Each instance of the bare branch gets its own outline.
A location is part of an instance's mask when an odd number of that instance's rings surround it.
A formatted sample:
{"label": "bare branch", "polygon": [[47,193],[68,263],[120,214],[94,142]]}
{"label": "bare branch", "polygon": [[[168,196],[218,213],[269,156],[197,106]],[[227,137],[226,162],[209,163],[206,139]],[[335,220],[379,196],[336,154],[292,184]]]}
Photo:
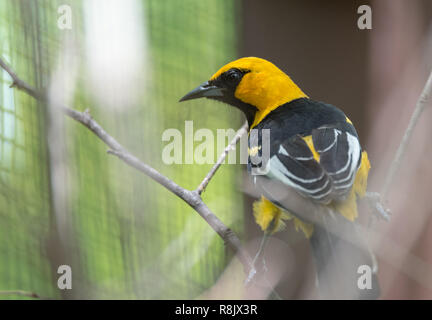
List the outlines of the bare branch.
{"label": "bare branch", "polygon": [[40,299],[44,299],[39,295],[33,292],[26,291],[20,290],[1,290],[0,293],[0,295],[15,295],[28,297]]}
{"label": "bare branch", "polygon": [[15,73],[8,65],[4,60],[0,58],[0,67],[4,69],[11,77],[13,81],[10,87],[15,87],[19,89],[24,91],[31,96],[37,99],[42,99],[44,95],[42,95],[29,85],[20,79],[19,78]]}
{"label": "bare branch", "polygon": [[[142,172],[189,204],[212,228],[224,241],[226,245],[232,249],[243,265],[247,274],[252,267],[252,259],[243,248],[239,239],[232,230],[225,225],[205,204],[197,191],[190,191],[180,186],[173,181],[163,175],[155,169],[140,160],[128,151],[114,138],[105,131],[91,116],[88,110],[81,112],[65,106],[61,107],[65,114],[83,125],[91,131],[109,147],[108,153],[112,154],[116,156],[127,164]],[[0,65],[13,79],[13,86],[24,91],[31,96],[42,102],[46,102],[45,95],[35,89],[19,78],[13,70],[0,58]],[[218,168],[216,168],[208,180],[210,180]]]}
{"label": "bare branch", "polygon": [[387,197],[389,189],[392,184],[396,174],[399,168],[407,147],[410,139],[420,117],[426,106],[428,105],[429,99],[432,93],[432,72],[431,72],[420,96],[416,104],[415,109],[413,113],[408,126],[404,134],[395,156],[388,171],[382,191],[381,195],[383,200]]}
{"label": "bare branch", "polygon": [[142,172],[156,181],[175,194],[191,206],[213,229],[224,241],[226,245],[232,249],[237,254],[239,259],[245,267],[245,270],[249,270],[252,266],[252,261],[249,255],[244,250],[239,239],[230,228],[224,225],[210,209],[205,205],[197,191],[192,191],[182,188],[173,181],[167,178],[151,167],[137,159],[136,157],[126,151],[119,151],[109,150],[108,153],[115,155],[129,165]]}
{"label": "bare branch", "polygon": [[199,195],[203,194],[201,193],[205,191],[205,189],[217,171],[224,161],[229,152],[229,151],[234,150],[236,145],[244,134],[247,133],[248,125],[247,121],[243,125],[237,132],[233,139],[224,150],[215,164],[208,173],[196,190]]}

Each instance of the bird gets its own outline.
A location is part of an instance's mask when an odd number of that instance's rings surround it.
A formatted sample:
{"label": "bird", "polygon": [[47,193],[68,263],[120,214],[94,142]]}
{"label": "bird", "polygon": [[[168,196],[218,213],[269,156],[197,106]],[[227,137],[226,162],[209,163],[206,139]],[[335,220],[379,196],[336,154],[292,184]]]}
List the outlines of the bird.
{"label": "bird", "polygon": [[[243,113],[249,125],[248,150],[248,170],[261,197],[253,205],[254,219],[267,236],[283,230],[287,220],[292,220],[296,229],[302,231],[309,241],[315,266],[319,297],[323,299],[377,299],[380,293],[374,257],[364,236],[359,229],[357,201],[365,196],[370,165],[367,152],[362,149],[357,132],[352,122],[342,110],[330,104],[314,100],[307,95],[289,76],[270,61],[255,57],[244,57],[224,65],[206,81],[181,98],[179,102],[202,98],[206,98],[222,102],[238,109]],[[293,191],[303,200],[322,210],[311,212],[304,210],[292,210],[292,200],[285,196]],[[366,286],[359,284],[362,274],[358,271],[365,267],[372,271]],[[254,258],[254,264],[261,253]]]}

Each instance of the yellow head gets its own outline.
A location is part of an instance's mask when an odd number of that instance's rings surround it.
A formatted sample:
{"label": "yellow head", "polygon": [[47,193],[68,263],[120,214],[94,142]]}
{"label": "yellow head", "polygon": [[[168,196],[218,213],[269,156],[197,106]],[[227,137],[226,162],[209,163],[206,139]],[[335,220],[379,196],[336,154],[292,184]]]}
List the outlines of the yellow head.
{"label": "yellow head", "polygon": [[201,97],[205,97],[225,102],[238,108],[244,112],[247,118],[251,128],[257,124],[271,111],[282,105],[298,98],[307,97],[302,91],[291,79],[291,78],[269,61],[254,57],[246,57],[234,61],[224,66],[219,70],[206,82],[186,95],[179,101],[184,101]]}

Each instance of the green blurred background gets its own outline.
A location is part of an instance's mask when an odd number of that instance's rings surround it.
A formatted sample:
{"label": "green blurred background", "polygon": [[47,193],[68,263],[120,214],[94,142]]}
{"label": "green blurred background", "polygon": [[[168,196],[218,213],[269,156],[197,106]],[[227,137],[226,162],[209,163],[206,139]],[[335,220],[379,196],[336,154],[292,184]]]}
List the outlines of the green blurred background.
{"label": "green blurred background", "polygon": [[[64,298],[194,298],[214,283],[226,264],[227,258],[223,242],[191,208],[163,188],[106,153],[106,147],[85,128],[69,119],[55,129],[50,129],[51,118],[48,109],[23,93],[9,88],[12,79],[1,70],[0,111],[0,290],[25,290],[35,292],[44,297]],[[76,56],[76,85],[72,99],[73,106],[82,111],[87,107],[98,122],[132,152],[186,188],[196,188],[212,165],[164,165],[161,158],[162,148],[166,143],[161,140],[162,132],[169,127],[184,132],[185,120],[194,120],[194,129],[238,128],[242,122],[240,115],[226,107],[202,101],[186,105],[177,103],[179,98],[226,62],[236,57],[236,3],[231,1],[127,1],[123,3],[114,1],[16,1],[0,0],[0,53],[13,67],[22,79],[39,88],[49,86],[57,65],[69,64],[61,59],[63,52],[71,42]],[[92,26],[85,22],[87,9],[100,17],[104,15],[111,19],[116,17],[105,6],[126,10],[137,21],[112,22],[116,25],[139,22],[126,30],[141,29],[139,42],[145,52],[138,52],[143,58],[136,81],[142,83],[134,101],[110,108],[88,90],[86,61],[91,60],[86,51],[86,34]],[[241,171],[235,166],[225,166],[214,179],[205,193],[206,204],[226,223],[242,233],[242,194],[234,196],[235,180]],[[57,290],[57,266],[61,264],[71,265],[73,273],[73,290]],[[68,4],[72,7],[73,25],[71,31],[57,28],[58,6]],[[114,36],[104,43],[109,50],[115,51],[122,41]],[[115,69],[122,69],[128,61],[116,60]],[[113,88],[99,81],[103,92]]]}

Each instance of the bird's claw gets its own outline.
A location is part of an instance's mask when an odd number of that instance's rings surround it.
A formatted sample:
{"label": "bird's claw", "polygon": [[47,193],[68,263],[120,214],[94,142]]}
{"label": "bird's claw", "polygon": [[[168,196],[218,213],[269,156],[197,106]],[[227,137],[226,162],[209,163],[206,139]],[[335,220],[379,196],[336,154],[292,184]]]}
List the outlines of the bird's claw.
{"label": "bird's claw", "polygon": [[255,277],[257,273],[257,271],[255,267],[256,266],[252,266],[252,268],[251,268],[247,277],[244,283],[245,286],[249,286],[254,280]]}
{"label": "bird's claw", "polygon": [[390,219],[391,211],[383,205],[383,202],[379,193],[375,192],[367,192],[366,195],[367,201],[370,209],[373,215],[379,219],[386,220],[384,221],[389,221]]}
{"label": "bird's claw", "polygon": [[[256,256],[253,262],[252,266],[246,279],[244,283],[246,287],[250,285],[254,282],[258,282],[258,278],[264,277],[265,275],[268,271],[268,267],[267,267],[265,258],[263,257],[260,259],[257,259],[260,257]],[[260,260],[260,263],[261,261],[259,268],[256,263]]]}

